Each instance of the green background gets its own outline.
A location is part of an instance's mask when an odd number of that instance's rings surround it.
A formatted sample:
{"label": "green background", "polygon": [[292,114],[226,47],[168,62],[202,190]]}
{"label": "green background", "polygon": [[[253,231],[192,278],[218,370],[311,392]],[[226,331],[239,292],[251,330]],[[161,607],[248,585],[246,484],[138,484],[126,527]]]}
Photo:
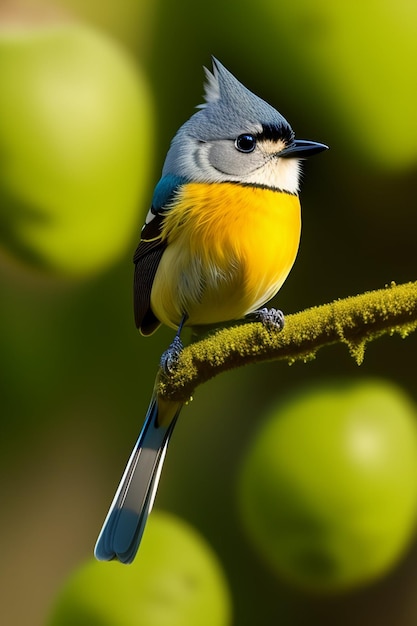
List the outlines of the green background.
{"label": "green background", "polygon": [[[214,53],[246,86],[273,104],[289,119],[298,137],[326,142],[332,150],[306,163],[302,190],[303,232],[299,257],[275,303],[287,313],[388,284],[415,280],[416,184],[417,158],[416,101],[417,7],[406,0],[382,3],[370,0],[347,2],[287,0],[189,2],[112,0],[88,2],[65,0],[52,4],[52,12],[73,15],[120,42],[145,74],[153,97],[155,126],[151,173],[147,182],[146,202],[138,206],[137,227],[121,259],[92,277],[75,281],[43,278],[3,261],[0,265],[0,343],[1,450],[0,584],[2,623],[12,626],[43,624],[54,597],[70,572],[91,555],[99,529],[146,410],[160,354],[173,336],[167,328],[148,340],[141,337],[134,328],[131,299],[132,255],[171,137],[202,100],[203,67]],[[235,624],[321,625],[411,625],[416,621],[417,547],[413,545],[395,569],[375,584],[334,598],[309,596],[284,585],[266,568],[244,535],[236,502],[236,482],[243,457],[267,410],[281,397],[298,388],[335,375],[358,379],[376,375],[398,383],[417,401],[415,365],[416,335],[404,341],[397,336],[378,340],[367,349],[364,363],[359,369],[342,345],[326,349],[308,364],[267,363],[228,373],[198,389],[193,402],[183,410],[166,462],[156,506],[182,516],[205,536],[220,558],[233,592]],[[22,1],[22,14],[49,13],[45,3]]]}

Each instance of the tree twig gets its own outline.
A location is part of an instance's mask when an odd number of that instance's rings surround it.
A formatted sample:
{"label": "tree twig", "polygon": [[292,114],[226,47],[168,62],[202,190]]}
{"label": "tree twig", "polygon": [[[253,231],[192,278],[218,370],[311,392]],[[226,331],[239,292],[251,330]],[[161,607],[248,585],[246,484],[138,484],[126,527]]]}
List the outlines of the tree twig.
{"label": "tree twig", "polygon": [[321,347],[339,342],[346,344],[351,354],[359,365],[363,361],[366,343],[382,335],[398,333],[404,338],[417,328],[417,281],[401,285],[391,284],[385,288],[342,299],[286,316],[284,331],[269,331],[260,323],[245,323],[215,331],[207,337],[184,348],[175,371],[169,378],[161,375],[158,385],[158,393],[166,399],[184,402],[188,400],[197,386],[222,372],[248,364],[268,360],[285,360],[291,363],[297,360],[310,360]]}

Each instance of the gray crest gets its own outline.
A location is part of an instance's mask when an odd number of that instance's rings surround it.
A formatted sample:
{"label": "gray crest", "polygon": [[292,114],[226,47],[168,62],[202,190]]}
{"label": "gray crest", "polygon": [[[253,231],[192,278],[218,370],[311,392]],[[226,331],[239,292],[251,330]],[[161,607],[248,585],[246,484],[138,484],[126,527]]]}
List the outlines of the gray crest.
{"label": "gray crest", "polygon": [[288,130],[289,125],[285,118],[273,107],[249,90],[228,71],[217,59],[213,57],[213,68],[212,72],[205,68],[206,77],[205,92],[205,103],[199,106],[200,111],[190,118],[186,124],[188,132],[197,138],[204,140],[223,139],[233,139],[241,133],[248,132],[262,133],[263,127],[270,127],[278,130],[282,128]]}

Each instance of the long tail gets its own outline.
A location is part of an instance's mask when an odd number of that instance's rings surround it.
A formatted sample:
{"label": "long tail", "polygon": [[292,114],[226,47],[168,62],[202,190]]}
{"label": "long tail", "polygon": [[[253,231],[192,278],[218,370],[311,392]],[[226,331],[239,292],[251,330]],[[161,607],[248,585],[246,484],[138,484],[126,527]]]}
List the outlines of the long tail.
{"label": "long tail", "polygon": [[159,398],[154,391],[141,432],[130,457],[97,541],[94,552],[97,559],[105,561],[117,559],[123,563],[131,563],[137,552],[148,516],[152,508],[168,444],[181,408],[182,404],[163,401]]}

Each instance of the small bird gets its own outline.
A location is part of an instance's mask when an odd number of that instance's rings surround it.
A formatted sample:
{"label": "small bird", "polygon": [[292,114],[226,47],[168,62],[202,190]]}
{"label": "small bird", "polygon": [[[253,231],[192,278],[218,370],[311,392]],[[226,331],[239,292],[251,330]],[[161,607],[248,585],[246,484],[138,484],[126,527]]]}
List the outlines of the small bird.
{"label": "small bird", "polygon": [[[206,70],[205,102],[179,130],[171,143],[134,258],[134,307],[136,324],[143,335],[151,335],[162,323],[177,330],[174,340],[161,359],[162,369],[169,373],[174,368],[182,347],[180,332],[184,325],[196,327],[245,318],[259,320],[270,327],[282,328],[284,319],[280,310],[262,308],[280,289],[294,263],[299,244],[301,223],[299,197],[300,159],[328,149],[324,144],[296,139],[291,126],[278,111],[246,88],[213,56],[213,71]],[[96,544],[95,557],[100,560],[117,559],[124,563],[132,562],[137,552],[147,519],[152,507],[167,447],[182,405],[159,397],[154,389],[143,427],[127,465]]]}

